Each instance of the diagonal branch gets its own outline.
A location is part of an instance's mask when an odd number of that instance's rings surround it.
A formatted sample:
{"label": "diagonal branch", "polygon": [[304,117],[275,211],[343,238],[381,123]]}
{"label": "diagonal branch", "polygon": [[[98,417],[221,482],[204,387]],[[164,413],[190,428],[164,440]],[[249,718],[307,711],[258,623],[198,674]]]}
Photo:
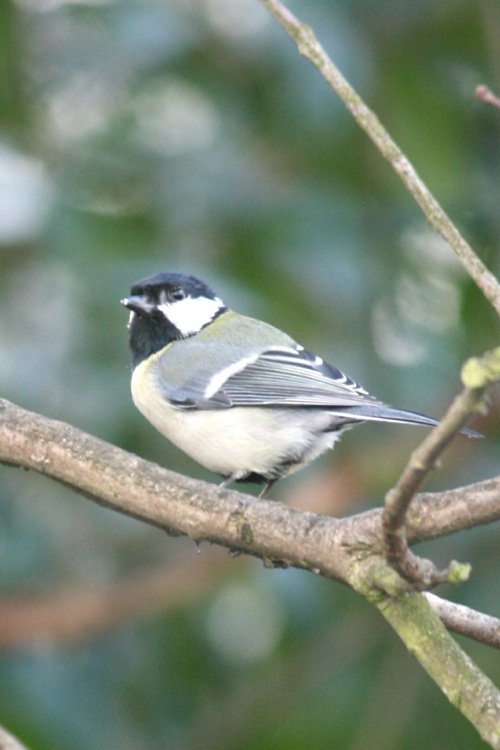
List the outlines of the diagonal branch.
{"label": "diagonal branch", "polygon": [[461,234],[417,173],[413,166],[384,128],[375,114],[365,103],[333,63],[310,28],[301,22],[278,0],[260,0],[263,4],[276,19],[297,45],[299,52],[315,66],[321,75],[343,102],[360,126],[368,135],[377,147],[382,155],[391,165],[422,210],[427,220],[452,248],[468,273],[495,309],[500,315],[500,285],[495,277],[485,266]]}
{"label": "diagonal branch", "polygon": [[494,382],[500,378],[500,347],[478,359],[469,360],[463,368],[462,377],[466,386],[462,393],[457,397],[438,426],[431,431],[412,454],[397,483],[387,494],[382,518],[385,554],[388,561],[405,580],[412,582],[423,588],[428,588],[451,579],[467,577],[468,569],[453,563],[443,571],[437,571],[431,562],[417,557],[411,553],[408,546],[405,527],[407,511],[416,492],[444,449],[472,415],[480,408],[486,389]]}
{"label": "diagonal branch", "polygon": [[[387,597],[375,604],[423,667],[439,686],[451,703],[463,713],[476,728],[484,740],[496,750],[500,749],[500,737],[498,713],[500,709],[500,692],[492,693],[487,683],[489,682],[446,630],[438,615],[434,612],[423,594],[413,592],[401,598]],[[475,693],[473,701],[467,699],[467,706],[463,701],[464,694],[471,696]]]}
{"label": "diagonal branch", "polygon": [[[393,569],[381,567],[372,559],[373,567],[359,568],[349,581],[352,586],[373,601],[407,646],[453,704],[471,721],[483,738],[495,748],[500,748],[500,694],[469,659],[450,636],[426,599],[419,593],[402,593],[401,580]],[[500,285],[465,240],[375,115],[366,105],[329,58],[311,30],[303,24],[278,0],[260,0],[296,43],[299,51],[312,63],[349,110],[399,176],[422,210],[428,221],[452,248],[469,274],[495,309],[500,314]],[[395,529],[400,522],[403,529],[409,501],[413,496],[427,469],[413,465],[411,473],[401,480],[402,487],[396,488],[392,506],[389,500],[388,516],[394,509]],[[428,457],[430,466],[444,446],[452,438],[453,430],[440,426],[428,445]],[[462,580],[467,572],[465,567],[456,565],[453,574]],[[468,395],[484,386],[466,381]],[[376,580],[384,593],[377,596]],[[408,551],[403,549],[404,555],[409,558]]]}
{"label": "diagonal branch", "polygon": [[0,725],[0,750],[27,750],[26,746],[23,744],[15,737],[9,732]]}

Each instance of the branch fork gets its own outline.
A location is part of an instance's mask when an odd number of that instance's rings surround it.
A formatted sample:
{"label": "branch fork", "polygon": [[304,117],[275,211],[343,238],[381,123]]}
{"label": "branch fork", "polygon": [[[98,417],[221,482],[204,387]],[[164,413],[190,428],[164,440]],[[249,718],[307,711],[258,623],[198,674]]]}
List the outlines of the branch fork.
{"label": "branch fork", "polygon": [[481,357],[468,360],[462,370],[462,380],[464,389],[451,405],[440,424],[430,432],[421,444],[412,454],[397,483],[386,495],[382,517],[382,527],[384,551],[386,559],[405,580],[413,584],[416,590],[425,590],[446,582],[453,583],[467,580],[470,573],[470,566],[453,561],[443,570],[438,570],[431,561],[418,557],[410,551],[406,536],[406,518],[410,504],[416,492],[435,465],[440,454],[453,438],[474,414],[481,410],[487,388],[500,379],[500,346]]}

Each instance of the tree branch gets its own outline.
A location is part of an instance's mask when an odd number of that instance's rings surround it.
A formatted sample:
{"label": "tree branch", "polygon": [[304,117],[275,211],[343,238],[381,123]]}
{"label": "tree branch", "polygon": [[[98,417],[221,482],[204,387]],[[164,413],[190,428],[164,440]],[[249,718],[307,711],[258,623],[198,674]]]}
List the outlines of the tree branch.
{"label": "tree branch", "polygon": [[466,606],[445,600],[429,592],[425,592],[424,595],[432,609],[440,618],[447,629],[475,640],[483,644],[487,644],[500,650],[500,619],[481,613]]}
{"label": "tree branch", "polygon": [[[207,540],[270,561],[282,561],[348,583],[353,562],[371,550],[375,555],[382,553],[381,510],[377,509],[342,519],[296,510],[275,502],[262,500],[230,490],[220,491],[215,485],[192,479],[162,468],[66,424],[23,409],[0,398],[0,462],[35,470],[69,487],[100,504],[163,529],[173,535],[186,535],[197,541]],[[441,493],[425,493],[414,498],[406,520],[409,541],[422,541],[436,538],[484,523],[500,520],[500,476],[470,486]]]}
{"label": "tree branch", "polygon": [[[400,585],[395,585],[392,596],[375,602],[386,619],[391,623],[407,646],[449,698],[471,721],[485,740],[495,748],[500,748],[499,694],[463,653],[447,632],[422,595],[414,593],[402,597]],[[422,210],[428,221],[452,248],[468,273],[495,309],[500,314],[500,285],[494,276],[484,265],[443,210],[409,161],[389,135],[376,116],[366,105],[329,58],[311,30],[303,24],[278,0],[260,0],[296,43],[299,51],[315,66],[325,80],[341,99],[359,124],[374,142],[382,155],[391,165]],[[379,568],[373,570],[365,591],[362,578],[350,584],[369,597],[374,595],[373,583],[378,579],[380,587],[389,593],[391,586],[390,570]],[[422,479],[413,474],[403,480],[402,496],[412,497]],[[439,454],[438,443],[444,443],[444,432],[440,434],[438,426],[436,438],[430,438],[429,460]],[[461,579],[468,570],[462,566],[455,566],[453,573]],[[403,524],[406,517],[407,501],[403,500],[400,507]],[[398,516],[397,501],[394,495],[395,518]],[[478,387],[466,382],[468,390]],[[431,568],[431,580],[437,578]],[[408,561],[410,554],[404,549]],[[471,699],[473,692],[478,700]]]}
{"label": "tree branch", "polygon": [[495,277],[486,267],[463,237],[419,176],[413,166],[384,128],[375,114],[368,107],[330,59],[310,28],[301,22],[278,0],[261,0],[262,3],[277,20],[287,33],[295,42],[300,53],[314,65],[324,79],[340,98],[360,126],[365,131],[384,157],[391,165],[422,210],[427,220],[452,248],[468,273],[500,315],[500,285]]}
{"label": "tree branch", "polygon": [[[71,487],[96,502],[157,526],[174,535],[185,534],[197,541],[204,539],[262,558],[266,564],[293,565],[343,582],[373,601],[446,694],[474,724],[484,739],[493,743],[492,725],[500,726],[500,695],[494,686],[460,650],[421,595],[405,593],[404,583],[383,558],[380,512],[339,519],[307,513],[231,491],[221,491],[212,485],[187,478],[149,463],[63,423],[50,420],[0,400],[0,462],[33,469]],[[411,531],[421,538],[427,533],[438,535],[435,529],[419,530],[419,515],[409,516]],[[476,517],[485,523],[500,515],[500,508],[493,509],[490,504],[482,519],[476,507]],[[428,647],[429,657],[424,646],[429,633],[439,636],[439,659],[434,645]],[[450,498],[445,496],[443,507],[446,518],[450,516]],[[463,523],[470,526],[470,516],[464,516]],[[492,491],[491,483],[486,483],[486,494]],[[489,480],[498,487],[500,480]],[[492,746],[500,748],[500,740]]]}
{"label": "tree branch", "polygon": [[0,750],[27,750],[26,746],[22,744],[19,740],[2,727],[0,727]]}
{"label": "tree branch", "polygon": [[[406,528],[408,540],[412,543],[419,541],[434,539],[483,524],[489,523],[500,520],[500,476],[460,488],[448,490],[438,493],[421,493],[415,496],[410,506],[406,520]],[[382,515],[382,510],[376,509],[375,513]]]}
{"label": "tree branch", "polygon": [[423,595],[415,592],[399,598],[385,598],[377,603],[378,608],[423,667],[439,686],[451,703],[463,713],[476,728],[484,740],[497,750],[500,746],[500,694],[478,668],[461,649],[445,628],[438,615],[433,612],[429,603]]}
{"label": "tree branch", "polygon": [[335,579],[346,580],[350,558],[344,551],[346,527],[344,521],[286,508],[282,504],[264,501],[230,490],[220,491],[216,485],[194,480],[152,464],[68,425],[22,409],[0,399],[0,461],[34,470],[70,487],[98,503],[163,529],[171,535],[187,535],[197,542],[206,540],[271,561],[276,560],[315,570]]}
{"label": "tree branch", "polygon": [[494,382],[500,378],[500,347],[478,359],[469,360],[463,368],[462,377],[466,386],[464,390],[454,401],[441,421],[424,439],[420,445],[412,454],[397,483],[386,495],[382,520],[384,537],[384,547],[386,558],[402,577],[424,589],[431,587],[449,580],[463,579],[468,577],[469,569],[453,562],[443,571],[438,571],[430,561],[419,558],[412,554],[407,544],[405,525],[407,511],[416,492],[444,449],[472,415],[480,409],[486,389]]}
{"label": "tree branch", "polygon": [[487,86],[481,84],[476,87],[475,91],[475,95],[477,99],[493,106],[500,109],[500,98],[495,95]]}

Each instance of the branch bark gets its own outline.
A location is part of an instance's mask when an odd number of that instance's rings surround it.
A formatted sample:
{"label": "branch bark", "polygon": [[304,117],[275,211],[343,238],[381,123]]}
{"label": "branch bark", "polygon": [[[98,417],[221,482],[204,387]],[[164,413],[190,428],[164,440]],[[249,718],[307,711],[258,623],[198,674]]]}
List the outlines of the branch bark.
{"label": "branch bark", "polygon": [[[447,632],[422,595],[408,592],[404,582],[383,558],[383,550],[380,511],[339,519],[307,513],[230,491],[221,492],[214,486],[187,478],[149,463],[63,423],[50,420],[0,400],[0,462],[33,469],[62,483],[101,504],[157,526],[174,535],[186,534],[198,542],[204,539],[262,558],[266,564],[293,565],[346,583],[374,603],[449,698],[472,722],[486,741],[500,750],[500,694],[492,683],[461,650]],[[470,526],[472,517],[484,523],[500,517],[498,494],[499,478],[462,490],[472,498],[484,492],[486,500],[483,514],[480,502],[472,503],[472,514],[452,511],[452,494],[437,495],[436,508],[448,521],[445,532]],[[427,538],[440,535],[440,530],[422,518],[422,505],[428,504],[429,496],[414,500],[417,512],[408,516],[409,538]]]}
{"label": "branch bark", "polygon": [[411,593],[400,599],[394,598],[386,598],[377,605],[379,609],[423,667],[439,686],[453,705],[463,713],[476,728],[487,743],[497,750],[500,746],[500,693],[496,690],[492,693],[489,681],[472,661],[461,649],[445,628],[437,614],[433,612],[429,603],[421,593]]}
{"label": "branch bark", "polygon": [[469,568],[453,561],[444,571],[438,571],[432,563],[416,556],[409,550],[406,534],[406,516],[413,497],[445,448],[473,414],[481,409],[484,396],[487,389],[491,384],[500,379],[500,347],[481,358],[475,358],[468,361],[463,368],[462,378],[466,387],[454,401],[441,421],[424,439],[420,445],[412,454],[399,479],[395,485],[386,495],[382,520],[383,526],[385,556],[403,578],[425,589],[449,580],[464,579],[469,575]]}
{"label": "branch bark", "polygon": [[[0,398],[0,462],[37,471],[71,488],[97,503],[163,529],[171,535],[187,535],[197,542],[207,540],[238,551],[259,557],[270,563],[274,561],[303,568],[349,584],[353,565],[371,554],[382,557],[383,551],[380,508],[342,519],[296,510],[275,502],[262,500],[231,490],[220,491],[216,485],[192,479],[162,468],[66,424],[23,409]],[[481,524],[500,520],[500,476],[465,487],[440,493],[424,493],[414,498],[407,517],[407,531],[410,542],[433,539]]]}
{"label": "branch bark", "polygon": [[439,617],[447,629],[498,649],[500,649],[500,619],[476,611],[466,606],[445,600],[429,592],[425,592],[424,595],[429,604]]}

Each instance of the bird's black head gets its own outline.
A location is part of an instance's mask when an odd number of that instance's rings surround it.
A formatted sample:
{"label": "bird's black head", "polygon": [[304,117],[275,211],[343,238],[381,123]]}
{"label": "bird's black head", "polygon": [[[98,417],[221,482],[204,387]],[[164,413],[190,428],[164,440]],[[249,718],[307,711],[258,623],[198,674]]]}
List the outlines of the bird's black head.
{"label": "bird's black head", "polygon": [[131,311],[128,324],[129,332],[129,341],[133,356],[134,366],[172,341],[188,337],[197,333],[226,309],[222,300],[202,281],[192,276],[178,273],[159,273],[135,283],[131,289],[131,295],[120,302]]}

